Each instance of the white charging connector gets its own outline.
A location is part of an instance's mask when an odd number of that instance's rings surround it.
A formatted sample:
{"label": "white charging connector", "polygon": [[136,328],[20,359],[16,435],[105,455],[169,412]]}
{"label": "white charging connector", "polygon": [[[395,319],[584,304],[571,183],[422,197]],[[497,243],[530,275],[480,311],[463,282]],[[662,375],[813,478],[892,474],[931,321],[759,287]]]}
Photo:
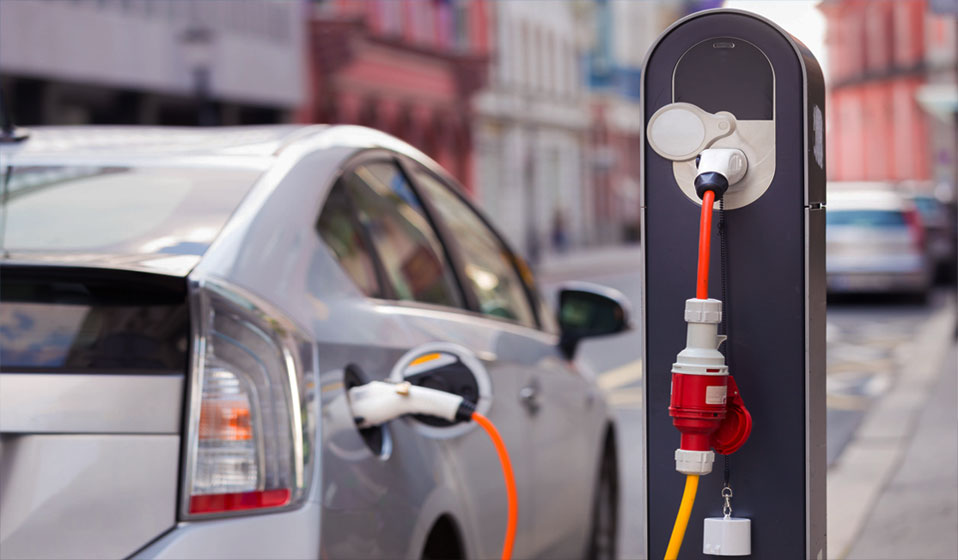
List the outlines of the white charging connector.
{"label": "white charging connector", "polygon": [[713,172],[722,175],[727,181],[729,186],[734,185],[743,179],[748,169],[747,159],[743,151],[735,148],[710,148],[702,151],[697,162],[698,174]]}
{"label": "white charging connector", "polygon": [[694,185],[697,196],[703,199],[707,191],[713,191],[716,200],[723,197],[729,187],[739,182],[744,178],[748,168],[747,159],[742,151],[734,148],[710,148],[703,151],[696,159],[697,173],[694,179]]}
{"label": "white charging connector", "polygon": [[407,414],[420,414],[438,417],[453,422],[459,420],[469,420],[474,407],[461,396],[451,393],[414,385],[408,382],[392,383],[374,381],[349,389],[348,396],[351,409],[354,419],[360,428],[367,428],[380,425]]}

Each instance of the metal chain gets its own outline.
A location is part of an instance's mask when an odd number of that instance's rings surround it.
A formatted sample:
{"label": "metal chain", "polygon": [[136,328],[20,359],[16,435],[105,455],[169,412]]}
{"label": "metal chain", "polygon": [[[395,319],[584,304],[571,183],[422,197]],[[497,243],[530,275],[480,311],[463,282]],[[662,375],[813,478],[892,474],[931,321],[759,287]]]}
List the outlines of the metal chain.
{"label": "metal chain", "polygon": [[[725,212],[724,196],[719,200],[719,222],[718,226],[720,238],[720,267],[723,311],[721,326],[722,334],[728,336],[728,273],[729,269],[728,262],[728,239],[727,220]],[[724,455],[724,486],[721,492],[724,502],[723,512],[725,519],[730,518],[732,511],[730,502],[732,495],[732,490],[730,486],[730,455]],[[730,343],[726,341],[725,348],[726,361],[731,365],[730,354]]]}

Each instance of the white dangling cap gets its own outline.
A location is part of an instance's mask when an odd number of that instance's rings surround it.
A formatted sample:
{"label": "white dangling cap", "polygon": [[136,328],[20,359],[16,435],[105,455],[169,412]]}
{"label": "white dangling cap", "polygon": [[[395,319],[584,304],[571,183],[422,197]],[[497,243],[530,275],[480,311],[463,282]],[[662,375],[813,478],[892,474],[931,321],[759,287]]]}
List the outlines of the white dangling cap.
{"label": "white dangling cap", "polygon": [[708,555],[727,556],[746,556],[751,554],[750,519],[730,517],[726,518],[721,517],[705,518],[703,544],[703,553]]}

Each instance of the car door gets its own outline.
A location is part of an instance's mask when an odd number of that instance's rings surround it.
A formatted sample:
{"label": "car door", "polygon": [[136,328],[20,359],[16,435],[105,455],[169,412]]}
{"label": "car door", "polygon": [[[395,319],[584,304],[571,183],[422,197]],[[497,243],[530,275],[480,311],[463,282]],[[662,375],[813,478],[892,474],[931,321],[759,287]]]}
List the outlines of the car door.
{"label": "car door", "polygon": [[[492,382],[492,399],[488,415],[501,431],[512,457],[521,506],[530,503],[531,456],[527,453],[528,434],[518,399],[520,373],[512,354],[515,336],[502,330],[502,325],[471,312],[469,296],[462,288],[429,215],[401,168],[389,154],[373,151],[350,164],[329,193],[317,224],[318,233],[351,283],[353,294],[333,292],[333,282],[320,280],[335,328],[320,341],[321,369],[332,386],[340,378],[346,385],[386,378],[402,358],[442,342],[477,359]],[[496,454],[484,433],[473,425],[450,427],[446,433],[408,417],[362,434],[374,456],[362,449],[353,427],[325,419],[324,435],[333,451],[324,455],[324,487],[331,489],[324,503],[323,550],[331,557],[374,557],[419,556],[423,551],[405,549],[438,514],[452,514],[465,539],[470,557],[498,557],[505,529],[506,496]],[[531,557],[533,543],[521,536],[531,534],[531,512],[520,512],[515,557]]]}
{"label": "car door", "polygon": [[420,166],[413,166],[410,172],[430,206],[441,221],[441,230],[454,246],[452,253],[467,289],[475,299],[480,313],[494,318],[518,333],[508,354],[516,364],[520,391],[518,397],[524,408],[524,429],[531,429],[532,499],[525,509],[532,515],[536,554],[546,556],[567,555],[584,543],[588,533],[593,475],[598,458],[592,452],[602,413],[593,389],[558,349],[554,321],[538,295],[531,274],[523,261],[514,255],[485,219],[479,214],[443,179]]}

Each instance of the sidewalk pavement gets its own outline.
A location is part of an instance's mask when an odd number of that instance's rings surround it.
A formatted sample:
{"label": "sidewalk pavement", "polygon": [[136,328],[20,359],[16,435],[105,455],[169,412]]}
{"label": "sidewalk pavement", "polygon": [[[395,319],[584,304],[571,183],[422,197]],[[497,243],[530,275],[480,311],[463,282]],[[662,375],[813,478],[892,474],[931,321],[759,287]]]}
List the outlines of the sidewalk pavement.
{"label": "sidewalk pavement", "polygon": [[828,474],[828,558],[856,560],[905,559],[909,560],[958,559],[958,422],[956,400],[958,389],[958,354],[955,341],[955,302],[950,298],[948,304],[931,318],[917,334],[908,361],[915,367],[900,372],[894,386],[872,406],[855,436]]}
{"label": "sidewalk pavement", "polygon": [[550,253],[542,256],[539,262],[535,264],[536,275],[542,279],[547,279],[552,282],[581,277],[584,271],[588,271],[590,277],[619,274],[631,272],[638,270],[641,263],[641,250],[638,244],[588,248],[581,248],[562,253]]}

